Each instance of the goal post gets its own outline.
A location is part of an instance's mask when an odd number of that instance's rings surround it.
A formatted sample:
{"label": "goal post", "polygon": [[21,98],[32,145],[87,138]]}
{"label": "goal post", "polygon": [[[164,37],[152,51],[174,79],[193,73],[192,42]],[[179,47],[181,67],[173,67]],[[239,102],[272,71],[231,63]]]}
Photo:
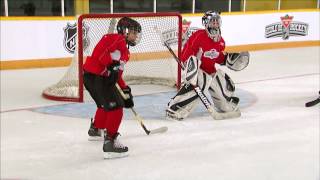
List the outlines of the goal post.
{"label": "goal post", "polygon": [[180,87],[181,79],[181,70],[173,57],[163,44],[163,40],[170,44],[175,53],[180,57],[182,44],[182,18],[180,14],[176,13],[123,13],[119,14],[84,14],[78,17],[77,40],[77,47],[68,70],[59,82],[47,88],[43,92],[43,97],[54,100],[82,102],[84,101],[83,71],[82,67],[86,57],[91,55],[95,46],[99,41],[103,35],[111,33],[117,33],[116,28],[117,22],[123,17],[129,17],[139,22],[142,28],[142,36],[140,41],[135,47],[129,47],[130,54],[130,58],[124,68],[123,78],[129,85],[134,84],[154,84]]}

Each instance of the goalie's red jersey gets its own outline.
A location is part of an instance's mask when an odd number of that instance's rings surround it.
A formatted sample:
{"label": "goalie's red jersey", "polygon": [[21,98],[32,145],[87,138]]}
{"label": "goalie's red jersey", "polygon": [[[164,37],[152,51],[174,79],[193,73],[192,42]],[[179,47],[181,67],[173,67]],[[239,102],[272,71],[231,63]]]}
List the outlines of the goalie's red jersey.
{"label": "goalie's red jersey", "polygon": [[104,35],[94,48],[92,55],[87,57],[85,64],[83,65],[83,69],[87,72],[93,73],[93,74],[106,76],[107,68],[108,66],[112,64],[113,59],[112,58],[111,53],[118,51],[120,52],[120,59],[116,59],[120,61],[121,67],[119,73],[120,73],[120,77],[118,81],[118,84],[123,88],[127,86],[125,82],[122,77],[122,73],[123,71],[124,65],[129,59],[130,53],[127,47],[126,43],[125,36],[120,34],[106,34],[108,35]]}
{"label": "goalie's red jersey", "polygon": [[223,38],[221,37],[219,41],[215,42],[210,38],[205,30],[199,30],[195,32],[194,32],[188,40],[183,49],[182,54],[181,60],[183,62],[187,61],[190,56],[193,55],[200,59],[201,60],[201,64],[200,68],[204,71],[209,74],[215,73],[216,72],[215,63],[219,63],[220,64],[224,62],[225,56],[223,52],[225,48],[225,42]]}

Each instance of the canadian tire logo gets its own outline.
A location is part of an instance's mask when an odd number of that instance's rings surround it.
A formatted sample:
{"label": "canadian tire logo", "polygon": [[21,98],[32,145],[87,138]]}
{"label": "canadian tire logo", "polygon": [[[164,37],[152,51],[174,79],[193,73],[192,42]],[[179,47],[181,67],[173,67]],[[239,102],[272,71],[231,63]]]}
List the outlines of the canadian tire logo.
{"label": "canadian tire logo", "polygon": [[182,34],[184,35],[186,33],[190,26],[191,22],[192,21],[188,21],[184,19],[182,22]]}
{"label": "canadian tire logo", "polygon": [[[63,29],[64,31],[64,42],[63,40],[64,47],[68,52],[74,54],[77,43],[76,39],[77,37],[77,23],[73,24],[67,23],[67,26]],[[89,30],[89,26],[88,28],[84,23],[83,25],[83,49],[85,50],[89,45],[89,39],[87,35]]]}
{"label": "canadian tire logo", "polygon": [[187,39],[195,32],[200,29],[202,28],[194,27],[189,26],[191,25],[191,21],[188,21],[184,19],[182,22],[182,36]]}
{"label": "canadian tire logo", "polygon": [[266,26],[265,31],[265,37],[267,38],[282,37],[283,40],[288,40],[290,36],[305,36],[308,34],[308,30],[309,26],[307,23],[297,21],[293,21],[294,16],[289,16],[288,14],[280,18],[281,20],[281,22],[274,23]]}
{"label": "canadian tire logo", "polygon": [[182,22],[182,39],[183,43],[181,44],[185,44],[185,43],[193,33],[202,28],[194,27],[190,27],[191,23],[191,21],[187,21],[185,18]]}

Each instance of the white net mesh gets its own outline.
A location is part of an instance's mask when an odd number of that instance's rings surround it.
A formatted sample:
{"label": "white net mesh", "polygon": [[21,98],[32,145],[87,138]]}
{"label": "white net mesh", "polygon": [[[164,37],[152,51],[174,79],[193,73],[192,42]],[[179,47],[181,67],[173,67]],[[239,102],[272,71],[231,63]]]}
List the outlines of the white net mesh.
{"label": "white net mesh", "polygon": [[[179,16],[166,15],[154,16],[150,15],[140,17],[136,17],[133,15],[125,15],[132,18],[139,22],[142,28],[142,37],[140,43],[129,49],[131,54],[129,62],[125,66],[124,74],[123,74],[125,81],[129,84],[154,84],[170,86],[176,86],[178,75],[177,64],[173,57],[163,44],[161,36],[170,41],[171,47],[177,54],[178,46],[177,41],[178,39],[179,22]],[[116,25],[118,21],[123,15],[108,17],[107,16],[103,17],[101,15],[98,17],[94,16],[84,18],[82,22],[83,24],[83,37],[82,39],[83,47],[79,48],[83,51],[83,61],[85,61],[85,57],[91,55],[95,46],[104,34],[111,33],[116,33]],[[68,70],[61,80],[56,84],[45,89],[43,93],[45,97],[58,100],[60,99],[67,100],[79,97],[79,84],[79,62],[78,53],[76,53]]]}
{"label": "white net mesh", "polygon": [[[64,75],[60,80],[59,82],[46,88],[43,92],[43,96],[49,99],[58,100],[69,100],[78,99],[79,97],[79,68],[78,56],[73,56],[71,63],[68,69]],[[77,54],[78,50],[77,51],[78,48],[75,49],[75,54]]]}

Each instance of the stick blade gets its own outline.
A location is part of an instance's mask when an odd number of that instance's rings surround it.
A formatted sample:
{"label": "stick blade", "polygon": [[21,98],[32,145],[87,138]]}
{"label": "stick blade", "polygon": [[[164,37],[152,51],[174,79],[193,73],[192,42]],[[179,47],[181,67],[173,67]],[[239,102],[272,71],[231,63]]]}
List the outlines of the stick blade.
{"label": "stick blade", "polygon": [[320,97],[312,101],[306,103],[305,105],[306,107],[310,107],[314,106],[320,102]]}
{"label": "stick blade", "polygon": [[163,133],[167,131],[168,129],[168,127],[164,126],[165,127],[160,127],[152,130],[151,129],[149,134]]}

